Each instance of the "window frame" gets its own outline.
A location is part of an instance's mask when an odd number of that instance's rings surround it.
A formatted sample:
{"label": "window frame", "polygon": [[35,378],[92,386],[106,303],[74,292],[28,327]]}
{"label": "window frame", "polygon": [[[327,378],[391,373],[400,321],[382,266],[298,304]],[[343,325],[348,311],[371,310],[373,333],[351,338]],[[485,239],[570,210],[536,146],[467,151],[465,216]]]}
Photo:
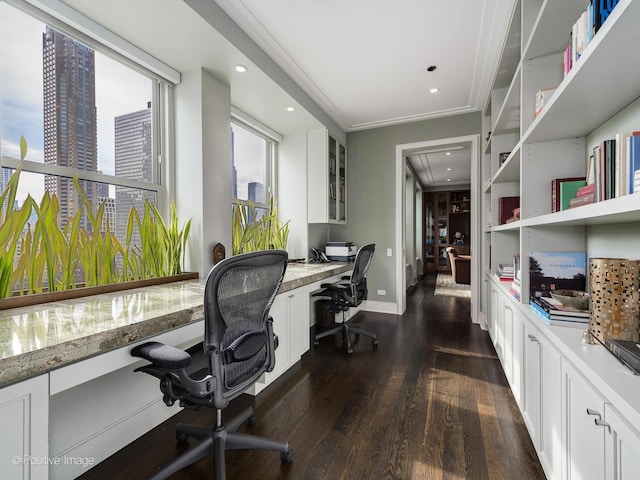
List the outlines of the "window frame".
{"label": "window frame", "polygon": [[172,172],[175,129],[173,98],[173,86],[180,82],[180,73],[169,67],[58,0],[0,0],[14,7],[100,53],[147,77],[151,84],[151,110],[153,181],[149,182],[128,179],[96,171],[90,171],[15,158],[0,153],[0,168],[16,169],[20,164],[24,172],[65,177],[118,186],[128,187],[155,193],[158,210],[168,214],[170,201],[176,195]]}
{"label": "window frame", "polygon": [[[282,140],[282,136],[268,127],[244,113],[238,114],[237,109],[232,109],[231,127],[236,126],[246,130],[260,138],[266,142],[265,171],[265,191],[267,195],[264,203],[252,202],[255,208],[260,209],[264,209],[267,213],[270,209],[269,198],[277,198],[278,143]],[[232,206],[249,206],[250,201],[232,197],[231,200]]]}

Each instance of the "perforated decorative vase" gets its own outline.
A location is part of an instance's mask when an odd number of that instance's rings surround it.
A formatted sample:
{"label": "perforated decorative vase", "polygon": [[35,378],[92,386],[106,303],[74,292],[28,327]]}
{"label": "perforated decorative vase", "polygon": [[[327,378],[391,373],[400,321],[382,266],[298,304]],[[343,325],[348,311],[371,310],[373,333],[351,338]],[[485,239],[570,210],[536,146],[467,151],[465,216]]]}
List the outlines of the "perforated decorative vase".
{"label": "perforated decorative vase", "polygon": [[640,260],[600,258],[589,258],[589,269],[590,292],[589,301],[589,329],[592,335],[602,343],[608,338],[638,341],[640,324]]}

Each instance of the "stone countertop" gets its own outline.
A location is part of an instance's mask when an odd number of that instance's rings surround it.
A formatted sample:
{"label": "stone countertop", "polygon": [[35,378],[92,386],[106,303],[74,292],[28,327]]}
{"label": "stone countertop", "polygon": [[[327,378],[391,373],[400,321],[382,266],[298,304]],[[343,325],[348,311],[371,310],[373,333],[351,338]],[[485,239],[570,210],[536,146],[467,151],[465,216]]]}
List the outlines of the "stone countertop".
{"label": "stone countertop", "polygon": [[[0,311],[0,387],[23,380],[84,359],[119,348],[127,345],[203,319],[204,315],[203,304],[205,279],[178,282],[25,307]],[[328,264],[289,264],[279,294],[300,287],[349,271],[352,267],[351,263],[332,262]]]}

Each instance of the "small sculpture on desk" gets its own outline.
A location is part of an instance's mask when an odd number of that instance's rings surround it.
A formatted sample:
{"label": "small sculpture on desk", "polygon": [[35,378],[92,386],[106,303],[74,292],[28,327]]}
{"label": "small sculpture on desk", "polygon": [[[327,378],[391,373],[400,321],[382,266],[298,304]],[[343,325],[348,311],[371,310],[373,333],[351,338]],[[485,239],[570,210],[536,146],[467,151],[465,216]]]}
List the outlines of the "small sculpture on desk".
{"label": "small sculpture on desk", "polygon": [[458,231],[457,230],[454,234],[454,240],[452,244],[453,245],[464,245],[464,235],[462,232]]}

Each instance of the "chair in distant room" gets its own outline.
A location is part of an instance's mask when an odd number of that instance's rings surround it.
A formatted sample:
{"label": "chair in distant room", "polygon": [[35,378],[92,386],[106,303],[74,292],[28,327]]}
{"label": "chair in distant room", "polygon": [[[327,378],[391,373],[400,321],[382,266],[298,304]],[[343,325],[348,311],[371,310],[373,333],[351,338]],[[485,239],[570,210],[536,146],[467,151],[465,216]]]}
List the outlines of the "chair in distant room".
{"label": "chair in distant room", "polygon": [[449,256],[453,281],[459,284],[471,284],[471,256],[467,255],[459,255],[454,247],[449,246],[446,250]]}
{"label": "chair in distant room", "polygon": [[315,295],[328,298],[327,307],[332,314],[342,312],[342,322],[327,330],[315,335],[314,345],[318,345],[319,339],[341,333],[343,345],[347,353],[351,354],[353,349],[348,335],[355,334],[357,339],[361,335],[371,338],[374,348],[378,346],[377,335],[361,330],[357,325],[345,320],[345,313],[349,308],[359,306],[367,297],[367,287],[366,274],[372,259],[375,249],[375,244],[369,244],[360,248],[356,255],[351,276],[344,276],[340,282],[320,284],[324,290]]}
{"label": "chair in distant room", "polygon": [[226,479],[225,450],[255,448],[280,452],[281,461],[289,463],[292,459],[292,451],[287,443],[235,432],[246,420],[251,426],[257,420],[252,408],[245,409],[242,413],[225,424],[222,419],[222,411],[230,401],[243,393],[259,379],[264,372],[274,370],[277,342],[268,313],[283,279],[287,263],[287,252],[273,250],[235,256],[222,260],[214,266],[207,278],[204,295],[204,341],[186,351],[156,342],[148,342],[132,348],[131,355],[148,360],[151,364],[135,369],[159,378],[164,402],[170,407],[177,400],[183,408],[196,409],[202,406],[216,408],[216,423],[211,427],[177,424],[176,440],[185,443],[190,436],[200,440],[198,444],[173,460],[150,478],[155,480],[164,479],[203,458],[213,455],[215,480]]}

